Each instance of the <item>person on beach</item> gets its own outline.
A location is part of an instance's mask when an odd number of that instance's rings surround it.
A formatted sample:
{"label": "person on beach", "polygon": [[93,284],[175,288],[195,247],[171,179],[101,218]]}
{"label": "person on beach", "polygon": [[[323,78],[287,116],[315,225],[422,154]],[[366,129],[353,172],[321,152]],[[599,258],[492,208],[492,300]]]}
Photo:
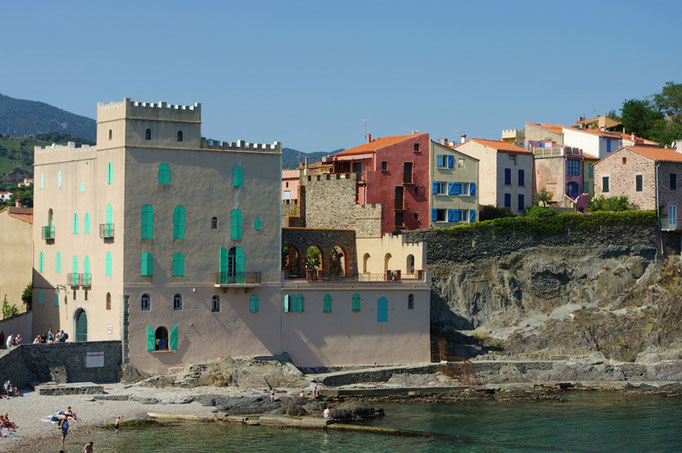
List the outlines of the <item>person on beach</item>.
{"label": "person on beach", "polygon": [[300,398],[305,398],[305,393],[302,389],[299,395]]}
{"label": "person on beach", "polygon": [[54,335],[52,330],[51,327],[48,331],[47,337],[47,341],[50,343],[52,343],[54,339]]}
{"label": "person on beach", "polygon": [[120,426],[121,420],[119,415],[116,419],[114,426],[115,430],[115,433],[118,433],[120,428]]}
{"label": "person on beach", "polygon": [[270,402],[274,402],[275,400],[275,396],[276,392],[274,388],[270,388]]}
{"label": "person on beach", "polygon": [[326,419],[333,419],[331,412],[329,408],[325,408],[323,412],[323,418]]}
{"label": "person on beach", "polygon": [[77,421],[78,419],[75,413],[74,411],[73,413],[71,406],[68,406],[66,410],[67,411],[64,411],[65,418],[71,417],[73,420]]}
{"label": "person on beach", "polygon": [[67,417],[62,421],[61,425],[62,441],[62,446],[64,446],[66,435],[67,437],[69,426],[68,417]]}
{"label": "person on beach", "polygon": [[94,443],[92,441],[87,443],[86,443],[84,447],[83,448],[82,453],[93,453],[93,447]]}

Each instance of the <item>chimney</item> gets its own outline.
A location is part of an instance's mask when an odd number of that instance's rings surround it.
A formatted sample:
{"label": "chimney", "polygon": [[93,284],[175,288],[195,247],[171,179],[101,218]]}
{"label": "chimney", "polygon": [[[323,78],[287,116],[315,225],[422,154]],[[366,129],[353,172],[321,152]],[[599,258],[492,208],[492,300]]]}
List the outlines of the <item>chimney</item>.
{"label": "chimney", "polygon": [[460,143],[465,143],[466,141],[466,134],[461,134],[461,139]]}
{"label": "chimney", "polygon": [[308,170],[309,163],[309,159],[310,158],[306,157],[304,159],[304,169],[307,170]]}
{"label": "chimney", "polygon": [[372,141],[372,137],[371,134],[367,134],[366,139],[367,137],[367,143],[370,143]]}
{"label": "chimney", "polygon": [[15,207],[19,208],[22,207],[21,202],[19,199],[16,199],[15,202]]}
{"label": "chimney", "polygon": [[631,139],[635,144],[636,142],[636,135],[634,131],[631,135]]}
{"label": "chimney", "polygon": [[442,138],[441,140],[441,144],[447,146],[448,144],[448,139],[446,138]]}

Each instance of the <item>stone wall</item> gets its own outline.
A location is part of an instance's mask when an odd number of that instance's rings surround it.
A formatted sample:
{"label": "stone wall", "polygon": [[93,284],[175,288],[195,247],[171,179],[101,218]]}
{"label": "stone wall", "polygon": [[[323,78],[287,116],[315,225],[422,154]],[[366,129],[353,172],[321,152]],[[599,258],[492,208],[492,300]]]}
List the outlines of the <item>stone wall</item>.
{"label": "stone wall", "polygon": [[327,272],[330,266],[329,255],[332,248],[336,245],[340,246],[345,252],[346,258],[346,274],[357,274],[358,270],[357,263],[356,240],[356,232],[352,230],[324,229],[298,228],[282,228],[282,247],[293,245],[297,249],[299,256],[299,267],[301,271],[306,268],[304,260],[306,250],[311,246],[317,246],[322,251],[322,258],[323,272]]}
{"label": "stone wall", "polygon": [[[120,378],[122,358],[121,341],[98,341],[94,342],[56,343],[35,345],[25,344],[13,348],[0,357],[0,379],[4,380],[10,378],[19,388],[39,382],[56,381],[58,376],[63,377],[65,382],[84,382],[107,383],[118,382]],[[104,352],[104,367],[86,368],[86,359],[87,352]]]}
{"label": "stone wall", "polygon": [[[595,196],[612,197],[626,195],[629,201],[636,204],[641,209],[656,209],[655,202],[656,196],[655,165],[653,161],[625,148],[596,163],[594,167],[595,189]],[[642,175],[642,191],[636,191],[636,175]],[[603,192],[603,176],[609,176],[609,192]],[[662,179],[660,183],[668,183]]]}
{"label": "stone wall", "polygon": [[282,221],[281,226],[286,227],[290,225],[288,220],[290,216],[297,217],[299,216],[297,200],[282,200],[281,205],[281,213]]}
{"label": "stone wall", "polygon": [[[33,341],[32,328],[33,319],[32,310],[13,317],[1,320],[0,321],[0,331],[5,332],[5,339],[10,335],[20,334],[24,343],[29,343]],[[0,347],[5,348],[4,340],[3,343]]]}

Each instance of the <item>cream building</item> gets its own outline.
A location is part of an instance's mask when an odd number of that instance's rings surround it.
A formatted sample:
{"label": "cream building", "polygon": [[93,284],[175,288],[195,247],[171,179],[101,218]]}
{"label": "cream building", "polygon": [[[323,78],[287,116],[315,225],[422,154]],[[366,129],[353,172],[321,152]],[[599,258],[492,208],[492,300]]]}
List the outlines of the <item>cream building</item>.
{"label": "cream building", "polygon": [[32,257],[32,208],[14,207],[9,207],[0,211],[0,256],[0,304],[6,295],[8,303],[17,307],[20,311],[24,311],[25,307],[21,297],[26,286],[31,283],[33,262]]}
{"label": "cream building", "polygon": [[431,188],[430,201],[431,217],[430,226],[434,228],[448,227],[463,223],[474,222],[478,220],[479,196],[478,197],[479,162],[476,158],[460,152],[445,144],[448,140],[443,138],[443,144],[432,141],[430,143],[430,172]]}

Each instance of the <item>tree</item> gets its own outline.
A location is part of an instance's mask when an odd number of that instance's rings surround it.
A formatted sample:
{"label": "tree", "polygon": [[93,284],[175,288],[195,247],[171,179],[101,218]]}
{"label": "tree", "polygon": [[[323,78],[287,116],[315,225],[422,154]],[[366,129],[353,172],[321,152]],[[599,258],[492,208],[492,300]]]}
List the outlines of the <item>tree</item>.
{"label": "tree", "polygon": [[547,188],[543,188],[541,189],[536,194],[536,198],[540,203],[541,201],[546,208],[547,204],[551,199],[553,195],[545,189]]}
{"label": "tree", "polygon": [[2,309],[3,319],[9,318],[15,316],[19,314],[19,309],[15,306],[17,305],[9,305],[8,298],[7,300],[7,295],[5,295],[3,301]]}
{"label": "tree", "polygon": [[655,109],[653,105],[648,100],[634,99],[624,100],[621,111],[622,111],[621,121],[625,129],[626,133],[635,133],[641,137],[650,138],[652,129],[657,121],[663,118],[663,115]]}
{"label": "tree", "polygon": [[32,292],[33,288],[32,283],[28,283],[23,292],[21,297],[23,302],[26,306],[26,310],[31,310],[32,306]]}
{"label": "tree", "polygon": [[661,92],[654,95],[653,98],[653,102],[657,110],[667,117],[675,117],[679,118],[682,117],[682,84],[677,84],[671,81],[665,84]]}
{"label": "tree", "polygon": [[602,196],[594,198],[589,201],[589,212],[602,211],[618,211],[637,210],[639,209],[638,205],[631,203],[626,195],[617,196],[606,198]]}
{"label": "tree", "polygon": [[10,202],[12,206],[16,202],[14,201],[19,200],[22,206],[27,207],[33,207],[33,184],[21,188],[17,187],[13,192]]}
{"label": "tree", "polygon": [[307,249],[305,258],[306,260],[306,269],[321,269],[321,252],[316,246],[312,246]]}

